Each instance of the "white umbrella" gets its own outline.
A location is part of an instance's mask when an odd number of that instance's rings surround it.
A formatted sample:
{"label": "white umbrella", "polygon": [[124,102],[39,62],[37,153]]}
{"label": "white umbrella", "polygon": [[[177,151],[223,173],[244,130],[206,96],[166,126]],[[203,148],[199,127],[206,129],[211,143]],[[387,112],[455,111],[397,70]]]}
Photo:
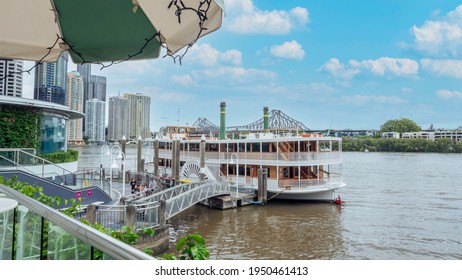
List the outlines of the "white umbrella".
{"label": "white umbrella", "polygon": [[62,51],[67,50],[75,63],[89,63],[107,62],[134,59],[143,59],[156,58],[160,55],[160,47],[165,47],[169,55],[175,54],[181,49],[194,43],[198,38],[216,30],[221,26],[224,5],[223,0],[82,0],[75,1],[66,0],[1,0],[0,5],[0,57],[4,58],[39,61],[56,61]]}

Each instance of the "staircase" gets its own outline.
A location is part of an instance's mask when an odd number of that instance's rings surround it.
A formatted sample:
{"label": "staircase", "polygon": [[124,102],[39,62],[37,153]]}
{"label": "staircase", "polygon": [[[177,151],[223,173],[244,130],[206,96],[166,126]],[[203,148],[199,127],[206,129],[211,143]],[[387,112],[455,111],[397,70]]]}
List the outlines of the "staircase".
{"label": "staircase", "polygon": [[288,153],[294,152],[294,150],[290,143],[286,142],[278,142],[278,152],[279,154],[283,159],[287,161],[288,159]]}

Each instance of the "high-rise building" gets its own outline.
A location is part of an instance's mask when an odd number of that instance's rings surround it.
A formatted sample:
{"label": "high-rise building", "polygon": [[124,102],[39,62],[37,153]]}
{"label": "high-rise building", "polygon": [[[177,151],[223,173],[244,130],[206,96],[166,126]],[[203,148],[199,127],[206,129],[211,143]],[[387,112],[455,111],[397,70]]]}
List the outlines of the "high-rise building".
{"label": "high-rise building", "polygon": [[57,104],[66,105],[67,78],[68,52],[63,52],[56,62],[51,63],[47,62],[44,62],[38,65],[35,71],[34,99],[57,103]]}
{"label": "high-rise building", "polygon": [[91,75],[90,79],[88,99],[97,99],[106,102],[106,77],[101,76]]}
{"label": "high-rise building", "polygon": [[108,140],[112,141],[116,141],[121,140],[124,135],[128,140],[129,136],[128,130],[129,120],[129,100],[125,98],[119,96],[109,97],[108,129]]}
{"label": "high-rise building", "polygon": [[[66,103],[70,110],[78,111],[83,113],[83,80],[79,72],[75,71],[68,73],[67,80],[67,103]],[[83,119],[75,119],[73,120],[69,120],[67,132],[68,143],[78,145],[83,143]]]}
{"label": "high-rise building", "polygon": [[77,64],[77,70],[80,74],[83,80],[83,112],[85,112],[86,107],[86,101],[92,99],[89,95],[90,80],[91,74],[91,64],[87,63],[85,64]]}
{"label": "high-rise building", "polygon": [[129,93],[125,93],[123,97],[129,100],[129,135],[126,137],[136,139],[140,136],[143,138],[151,137],[150,126],[150,112],[151,98],[140,93],[133,94]]}
{"label": "high-rise building", "polygon": [[85,132],[85,136],[88,137],[89,141],[96,142],[105,142],[105,102],[97,99],[86,100],[86,110],[85,125],[86,129]]}
{"label": "high-rise building", "polygon": [[[101,101],[106,102],[106,77],[101,76],[91,75],[91,64],[77,64],[77,70],[81,75],[83,79],[84,86],[83,103],[83,111],[86,112],[86,101],[93,99],[97,99]],[[85,121],[84,122],[84,131],[86,130]]]}
{"label": "high-rise building", "polygon": [[23,77],[22,73],[23,67],[23,63],[22,61],[7,59],[0,59],[0,95],[3,95],[17,97],[22,97],[22,90],[23,84],[22,79]]}

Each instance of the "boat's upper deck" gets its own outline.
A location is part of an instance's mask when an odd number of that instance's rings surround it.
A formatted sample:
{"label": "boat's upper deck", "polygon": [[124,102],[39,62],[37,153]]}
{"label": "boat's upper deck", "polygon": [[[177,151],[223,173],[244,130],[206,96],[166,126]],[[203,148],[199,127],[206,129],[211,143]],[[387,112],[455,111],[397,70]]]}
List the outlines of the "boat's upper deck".
{"label": "boat's upper deck", "polygon": [[[233,158],[238,159],[241,164],[257,164],[278,165],[282,164],[287,165],[316,165],[342,163],[341,151],[342,147],[341,143],[342,139],[335,137],[324,137],[318,134],[307,134],[296,136],[278,136],[271,133],[265,134],[252,134],[240,139],[228,139],[224,140],[214,139],[201,139],[205,141],[205,156],[209,162],[223,163],[229,161]],[[180,140],[181,160],[196,159],[200,157],[200,148],[201,140],[198,139],[194,140]],[[159,139],[159,155],[163,158],[171,158],[174,140],[168,139]]]}

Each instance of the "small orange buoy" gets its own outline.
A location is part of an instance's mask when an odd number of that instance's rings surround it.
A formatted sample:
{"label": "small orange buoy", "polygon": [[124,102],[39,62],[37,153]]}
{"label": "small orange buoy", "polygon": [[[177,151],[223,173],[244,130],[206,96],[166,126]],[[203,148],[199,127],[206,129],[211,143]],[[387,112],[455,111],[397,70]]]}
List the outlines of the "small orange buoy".
{"label": "small orange buoy", "polygon": [[335,199],[335,204],[341,204],[342,202],[340,195],[339,194],[336,200]]}

